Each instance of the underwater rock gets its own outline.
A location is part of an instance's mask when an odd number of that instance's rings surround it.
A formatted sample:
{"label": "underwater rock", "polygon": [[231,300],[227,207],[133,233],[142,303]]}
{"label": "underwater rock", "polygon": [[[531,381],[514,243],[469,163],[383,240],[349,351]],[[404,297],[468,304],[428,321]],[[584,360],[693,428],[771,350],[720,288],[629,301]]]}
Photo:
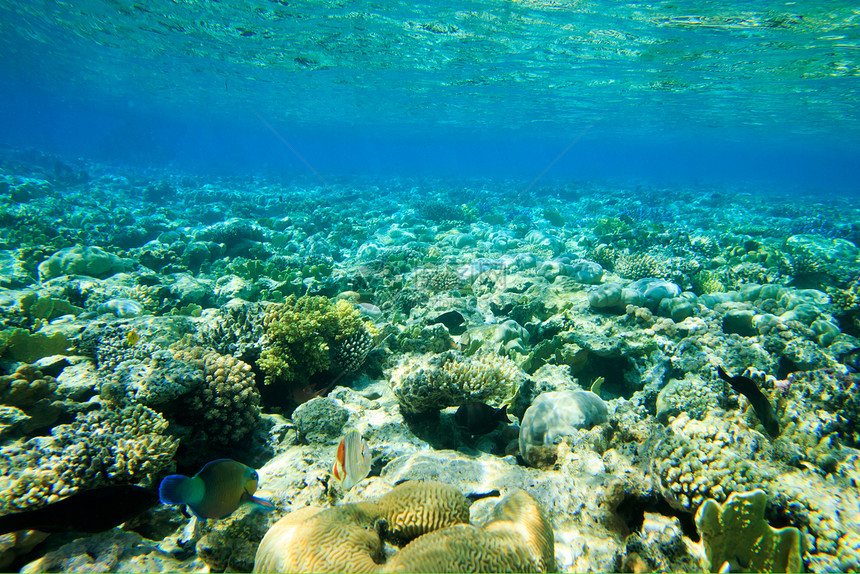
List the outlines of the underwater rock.
{"label": "underwater rock", "polygon": [[597,310],[602,310],[621,313],[626,306],[622,285],[615,283],[606,283],[588,292],[588,301],[591,308]]}
{"label": "underwater rock", "polygon": [[577,430],[590,428],[608,421],[608,410],[604,401],[597,395],[589,391],[557,391],[541,394],[526,411],[523,417],[519,438],[520,454],[527,463],[534,466],[546,462],[563,438],[575,435]]}
{"label": "underwater rock", "polygon": [[95,246],[74,246],[61,249],[39,264],[38,269],[39,279],[43,281],[65,275],[83,275],[91,277],[102,278],[130,269],[130,262]]}
{"label": "underwater rock", "polygon": [[654,311],[663,299],[678,297],[681,293],[681,288],[677,285],[665,280],[652,277],[646,277],[633,282],[626,286],[623,290],[623,297],[625,306],[629,304],[640,306],[645,306]]}
{"label": "underwater rock", "polygon": [[754,325],[755,317],[755,312],[747,309],[732,309],[725,314],[722,323],[722,328],[725,333],[730,334],[736,334],[747,337],[756,335],[758,332]]}
{"label": "underwater rock", "polygon": [[140,316],[143,312],[143,306],[135,300],[129,299],[110,299],[100,306],[100,310],[103,312],[110,313],[119,318],[126,318]]}
{"label": "underwater rock", "polygon": [[309,443],[336,444],[341,438],[343,434],[343,429],[348,419],[348,411],[337,401],[328,397],[316,397],[298,406],[292,414],[292,419],[299,430],[301,436]]}

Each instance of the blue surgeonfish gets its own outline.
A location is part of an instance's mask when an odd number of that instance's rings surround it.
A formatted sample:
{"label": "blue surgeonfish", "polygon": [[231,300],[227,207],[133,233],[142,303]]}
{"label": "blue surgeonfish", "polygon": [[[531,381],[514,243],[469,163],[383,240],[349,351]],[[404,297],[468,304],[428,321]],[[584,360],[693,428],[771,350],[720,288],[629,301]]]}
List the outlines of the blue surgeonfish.
{"label": "blue surgeonfish", "polygon": [[370,448],[357,430],[352,430],[343,438],[338,447],[332,471],[332,475],[342,486],[347,491],[369,474],[372,461]]}
{"label": "blue surgeonfish", "polygon": [[270,510],[275,507],[271,502],[253,496],[258,484],[258,475],[256,470],[242,463],[229,459],[220,459],[207,463],[193,478],[182,475],[171,475],[164,478],[159,485],[159,497],[162,503],[173,505],[185,504],[197,518],[210,519],[223,518],[230,515],[244,502],[251,502]]}

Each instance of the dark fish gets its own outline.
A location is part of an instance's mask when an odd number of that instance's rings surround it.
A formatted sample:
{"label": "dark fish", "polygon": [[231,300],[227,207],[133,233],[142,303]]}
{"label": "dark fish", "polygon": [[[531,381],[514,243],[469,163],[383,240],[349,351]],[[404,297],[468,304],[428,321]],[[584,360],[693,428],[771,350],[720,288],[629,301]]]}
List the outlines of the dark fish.
{"label": "dark fish", "polygon": [[447,311],[429,322],[429,324],[436,324],[441,323],[447,328],[452,335],[462,335],[467,329],[465,318],[457,311]]}
{"label": "dark fish", "polygon": [[472,402],[461,405],[456,412],[454,416],[454,421],[457,426],[465,432],[473,436],[486,434],[494,430],[500,422],[507,424],[511,422],[506,412],[506,405],[498,409],[496,409],[482,402]]}
{"label": "dark fish", "polygon": [[775,414],[774,410],[767,398],[750,378],[743,376],[729,376],[722,368],[718,366],[718,371],[719,375],[724,381],[728,382],[735,391],[743,395],[748,399],[756,414],[770,436],[774,438],[780,434],[779,421]]}
{"label": "dark fish", "polygon": [[258,484],[258,474],[252,467],[230,459],[220,459],[207,463],[193,478],[182,475],[171,475],[164,478],[159,487],[159,497],[162,503],[172,505],[185,504],[194,515],[200,518],[223,518],[230,515],[243,503],[250,502],[270,510],[275,507],[271,502],[253,496]]}
{"label": "dark fish", "polygon": [[847,367],[849,373],[856,373],[860,372],[860,348],[854,348],[839,355],[839,361]]}
{"label": "dark fish", "polygon": [[152,507],[159,501],[156,493],[145,488],[132,485],[113,485],[82,491],[38,509],[11,514],[0,517],[0,534],[21,530],[36,530],[49,533],[72,531],[92,533],[108,530],[125,522]]}

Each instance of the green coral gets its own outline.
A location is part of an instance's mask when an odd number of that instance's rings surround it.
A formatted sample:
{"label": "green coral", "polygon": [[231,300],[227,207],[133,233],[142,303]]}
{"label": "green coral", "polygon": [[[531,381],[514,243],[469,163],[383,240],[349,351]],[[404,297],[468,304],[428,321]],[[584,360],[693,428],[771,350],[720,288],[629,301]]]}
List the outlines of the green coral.
{"label": "green coral", "polygon": [[17,327],[0,331],[0,356],[10,360],[31,363],[40,358],[63,353],[70,347],[65,335],[60,332],[47,333],[40,331],[32,333],[25,329]]}
{"label": "green coral", "polygon": [[711,572],[725,571],[723,566],[728,563],[732,571],[759,572],[803,572],[802,556],[803,544],[802,534],[798,529],[791,527],[776,529],[771,527],[763,517],[768,498],[763,490],[755,490],[750,492],[732,494],[722,506],[712,499],[706,500],[698,509],[695,519],[710,565]]}
{"label": "green coral", "polygon": [[719,274],[713,271],[703,270],[692,276],[692,283],[694,291],[701,295],[720,292],[726,292],[727,288],[725,284],[722,280]]}
{"label": "green coral", "polygon": [[282,303],[271,305],[264,320],[265,334],[267,340],[258,363],[265,375],[265,384],[271,384],[276,381],[303,384],[307,384],[313,375],[330,370],[345,370],[336,359],[342,345],[358,337],[375,336],[376,330],[371,323],[363,320],[359,311],[350,303],[344,300],[333,301],[323,296],[304,296],[297,298],[293,294]]}
{"label": "green coral", "polygon": [[457,406],[471,402],[484,402],[495,407],[509,404],[528,375],[509,359],[489,352],[467,357],[456,351],[448,351],[440,354],[422,357],[408,357],[390,373],[392,389],[400,404],[402,412],[416,413],[440,410],[449,406]]}

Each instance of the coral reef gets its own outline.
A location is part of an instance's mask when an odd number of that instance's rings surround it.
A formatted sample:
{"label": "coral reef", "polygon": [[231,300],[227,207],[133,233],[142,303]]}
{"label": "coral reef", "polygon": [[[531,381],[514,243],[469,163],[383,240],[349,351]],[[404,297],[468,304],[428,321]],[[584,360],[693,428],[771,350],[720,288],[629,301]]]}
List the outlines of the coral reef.
{"label": "coral reef", "polygon": [[312,377],[324,373],[330,373],[331,378],[358,368],[363,361],[377,332],[372,323],[364,320],[352,304],[344,300],[333,302],[326,297],[316,296],[290,297],[283,303],[270,306],[264,319],[265,339],[258,364],[265,374],[265,384],[286,384],[294,388],[300,388],[311,384]]}
{"label": "coral reef", "polygon": [[[434,571],[455,572],[492,571],[551,572],[555,570],[554,543],[552,529],[544,512],[525,491],[517,491],[505,497],[495,508],[488,522],[481,528],[469,524],[469,501],[455,489],[443,483],[409,481],[399,485],[375,502],[359,502],[326,509],[306,507],[288,514],[271,528],[259,546],[253,572],[413,572]],[[387,561],[383,552],[383,540],[406,545]]]}
{"label": "coral reef", "polygon": [[3,478],[0,494],[0,508],[8,512],[38,507],[74,493],[78,490],[107,484],[130,483],[150,485],[171,464],[178,445],[177,441],[166,435],[167,423],[157,412],[140,405],[117,409],[108,408],[80,414],[72,424],[55,426],[48,437],[36,437],[18,446],[8,445],[3,447],[0,462]]}
{"label": "coral reef", "polygon": [[803,549],[802,534],[795,528],[789,527],[777,529],[771,527],[764,518],[767,496],[761,489],[743,493],[732,493],[722,506],[711,499],[706,500],[698,509],[695,516],[695,522],[703,541],[712,572],[723,572],[727,563],[732,571],[765,572],[802,572],[801,554]]}
{"label": "coral reef", "polygon": [[441,354],[409,358],[391,372],[390,377],[392,388],[404,412],[415,413],[436,410],[449,406],[457,406],[470,402],[482,402],[498,407],[511,401],[527,375],[509,359],[495,354],[482,354],[466,357],[455,351],[449,351]]}

